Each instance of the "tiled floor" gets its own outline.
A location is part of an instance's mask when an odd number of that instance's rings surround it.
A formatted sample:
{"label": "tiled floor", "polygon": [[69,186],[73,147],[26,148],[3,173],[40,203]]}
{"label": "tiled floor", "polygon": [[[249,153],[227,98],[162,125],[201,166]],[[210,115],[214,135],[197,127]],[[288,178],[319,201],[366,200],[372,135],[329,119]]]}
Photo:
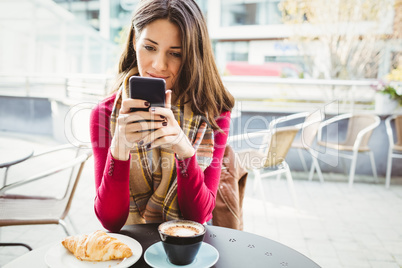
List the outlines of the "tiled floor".
{"label": "tiled floor", "polygon": [[[265,180],[264,188],[269,198],[267,218],[262,217],[263,213],[255,213],[259,210],[262,211],[263,207],[260,201],[252,198],[250,192],[245,200],[245,226],[247,231],[253,232],[283,243],[297,250],[314,260],[323,267],[402,267],[402,191],[401,180],[397,179],[399,185],[393,185],[388,191],[383,185],[357,181],[352,189],[347,186],[346,179],[341,177],[327,181],[323,184],[315,181],[311,182],[301,179],[307,174],[294,174],[296,188],[300,209],[298,210],[291,206],[291,199],[287,191],[285,181]],[[329,177],[337,177],[333,175]]]}
{"label": "tiled floor", "polygon": [[[374,267],[379,268],[402,267],[402,178],[393,178],[391,188],[385,190],[383,177],[378,184],[373,183],[371,178],[358,176],[353,188],[348,188],[345,175],[325,174],[326,183],[321,184],[317,180],[307,181],[307,173],[293,173],[299,205],[299,209],[294,208],[285,180],[263,179],[264,188],[266,195],[266,214],[257,192],[253,193],[253,178],[249,176],[246,191],[246,196],[244,202],[244,221],[245,231],[255,233],[283,243],[309,257],[323,267]],[[83,233],[92,231],[96,229],[102,229],[93,212],[93,200],[95,192],[93,178],[93,159],[90,159],[87,163],[70,212],[71,219],[75,226]],[[62,238],[65,234],[60,226],[32,226],[26,227],[19,226],[15,227],[1,227],[0,232],[0,241],[18,241],[28,243],[34,248]],[[54,142],[45,138],[35,137],[14,136],[7,133],[0,133],[0,143],[12,138],[24,138],[25,142],[39,149],[51,146]],[[25,253],[27,249],[14,247],[0,248],[0,266]]]}

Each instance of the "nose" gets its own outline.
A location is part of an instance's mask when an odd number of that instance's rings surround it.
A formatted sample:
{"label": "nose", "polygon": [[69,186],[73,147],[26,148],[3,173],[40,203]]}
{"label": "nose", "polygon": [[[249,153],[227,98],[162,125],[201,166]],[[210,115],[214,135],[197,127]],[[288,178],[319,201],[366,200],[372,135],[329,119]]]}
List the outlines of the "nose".
{"label": "nose", "polygon": [[165,54],[160,52],[156,54],[154,59],[153,62],[152,66],[155,70],[159,71],[163,71],[167,69],[167,59]]}

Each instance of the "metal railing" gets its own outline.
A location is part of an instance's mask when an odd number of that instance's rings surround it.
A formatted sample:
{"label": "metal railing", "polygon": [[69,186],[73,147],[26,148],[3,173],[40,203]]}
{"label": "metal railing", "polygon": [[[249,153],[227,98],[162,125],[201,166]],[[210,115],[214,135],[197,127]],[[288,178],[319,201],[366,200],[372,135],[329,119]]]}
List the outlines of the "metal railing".
{"label": "metal railing", "polygon": [[0,73],[0,95],[7,96],[34,97],[55,99],[86,100],[94,100],[102,98],[107,95],[110,86],[113,82],[114,76],[93,74],[72,74],[68,75],[46,74],[8,74]]}
{"label": "metal railing", "polygon": [[315,107],[336,103],[336,107],[328,107],[329,111],[335,109],[334,113],[343,112],[355,112],[370,111],[374,110],[375,89],[379,83],[377,80],[332,80],[310,79],[296,79],[284,78],[227,76],[222,78],[225,85],[235,97],[242,111],[253,111],[257,112],[262,111],[293,112],[297,112],[310,110]]}
{"label": "metal railing", "polygon": [[[379,83],[377,80],[334,80],[300,79],[242,76],[222,76],[224,84],[236,99],[238,109],[242,111],[251,111],[296,112],[310,110],[315,107],[337,102],[336,112],[350,112],[373,111],[374,105],[375,89]],[[0,95],[11,96],[18,96],[41,97],[55,99],[86,100],[98,100],[106,96],[114,80],[114,76],[94,74],[76,74],[66,75],[44,74],[10,74],[0,73]]]}

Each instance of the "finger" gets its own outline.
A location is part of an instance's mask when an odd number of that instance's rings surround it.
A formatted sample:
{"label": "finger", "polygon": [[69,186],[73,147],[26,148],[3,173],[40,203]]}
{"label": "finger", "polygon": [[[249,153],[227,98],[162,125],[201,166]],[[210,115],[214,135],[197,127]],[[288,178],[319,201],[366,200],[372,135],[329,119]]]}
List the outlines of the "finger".
{"label": "finger", "polygon": [[[147,145],[147,148],[153,148],[160,145],[162,140],[166,139],[164,138],[173,135],[173,133],[169,132],[170,127],[166,127],[167,123],[168,122],[162,122],[162,127],[159,128],[154,131],[152,131],[142,139],[139,143],[139,144],[143,145]],[[155,144],[156,141],[158,141],[158,143]],[[162,143],[166,143],[167,142],[162,142]]]}
{"label": "finger", "polygon": [[126,113],[130,113],[131,108],[148,108],[150,105],[150,103],[145,100],[139,99],[126,99],[122,101],[120,112],[121,113],[125,114]]}
{"label": "finger", "polygon": [[171,100],[172,90],[168,89],[167,91],[166,89],[165,95],[166,93],[165,100],[165,107],[169,109],[171,109]]}
{"label": "finger", "polygon": [[149,130],[147,126],[147,122],[143,122],[127,125],[120,127],[120,135],[124,135],[125,139],[132,144],[134,143],[138,143],[140,141],[149,134],[154,131]]}
{"label": "finger", "polygon": [[169,119],[168,121],[174,120],[174,116],[172,110],[168,108],[158,107],[151,107],[149,110],[149,111],[153,117],[154,120],[162,119],[165,120]]}
{"label": "finger", "polygon": [[[161,108],[162,110],[161,110],[156,107],[152,107],[148,110],[150,117],[150,119],[156,121],[167,121],[166,116],[167,113],[168,115],[170,110],[164,111],[165,108]],[[164,113],[166,115],[164,115],[160,113]],[[158,111],[160,112],[155,112]]]}
{"label": "finger", "polygon": [[143,121],[150,120],[151,115],[147,112],[135,112],[137,113],[121,114],[120,114],[117,121],[120,126],[121,124],[121,126],[130,124]]}
{"label": "finger", "polygon": [[166,121],[137,121],[137,122],[130,124],[126,126],[127,130],[131,132],[148,132],[156,130],[168,125]]}
{"label": "finger", "polygon": [[127,140],[133,144],[134,143],[138,144],[139,145],[143,145],[139,143],[151,132],[147,131],[146,132],[142,132],[130,133],[126,134]]}
{"label": "finger", "polygon": [[177,144],[179,138],[175,135],[171,134],[173,135],[165,135],[154,140],[150,143],[143,143],[145,144],[147,149],[152,149],[158,147],[167,148],[171,147],[176,144]]}
{"label": "finger", "polygon": [[131,133],[130,130],[129,132],[125,126],[120,126],[118,129],[118,130],[115,135],[117,135],[120,141],[121,142],[125,144],[128,148],[133,148],[134,145],[137,141],[142,139],[142,137],[140,134],[136,133]]}
{"label": "finger", "polygon": [[130,124],[142,121],[154,121],[161,122],[166,121],[165,117],[151,113],[147,111],[138,111],[133,113],[125,114],[120,114],[118,118],[118,123],[122,125],[123,124]]}
{"label": "finger", "polygon": [[[169,142],[171,136],[162,136],[164,137],[157,138],[152,141],[153,142],[147,143],[146,144],[144,141],[143,146],[144,144],[147,150],[153,149],[159,147],[165,147],[163,148],[171,147],[171,142]],[[143,140],[139,141],[142,142]]]}

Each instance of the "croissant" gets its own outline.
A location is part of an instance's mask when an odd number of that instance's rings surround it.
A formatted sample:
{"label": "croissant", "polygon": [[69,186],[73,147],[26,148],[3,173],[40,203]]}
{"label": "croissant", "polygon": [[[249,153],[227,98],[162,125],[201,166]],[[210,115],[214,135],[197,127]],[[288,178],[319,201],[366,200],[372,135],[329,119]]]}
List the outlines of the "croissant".
{"label": "croissant", "polygon": [[104,261],[127,258],[132,256],[132,251],[128,246],[117,239],[108,235],[104,232],[99,230],[88,235],[84,235],[72,236],[65,238],[62,242],[63,246],[67,249],[72,253],[80,260],[91,261]]}

